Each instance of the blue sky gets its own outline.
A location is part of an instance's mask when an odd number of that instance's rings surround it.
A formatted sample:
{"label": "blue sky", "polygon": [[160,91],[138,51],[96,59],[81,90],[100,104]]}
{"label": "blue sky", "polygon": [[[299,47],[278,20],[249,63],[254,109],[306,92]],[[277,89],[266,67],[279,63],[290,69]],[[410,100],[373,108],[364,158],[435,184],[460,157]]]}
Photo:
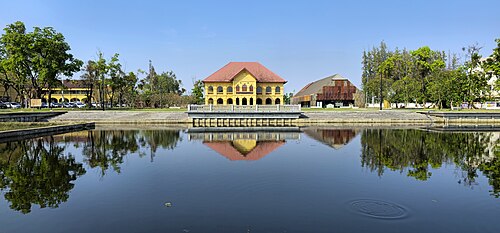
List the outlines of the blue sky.
{"label": "blue sky", "polygon": [[361,56],[363,51],[377,45],[383,40],[392,48],[396,47],[412,49],[427,45],[436,50],[460,52],[462,47],[476,43],[483,47],[481,53],[487,57],[495,46],[494,38],[500,38],[500,0],[454,1],[391,1],[387,0],[367,1],[292,1],[269,0],[237,1],[145,1],[96,1],[92,0],[78,1],[47,1],[4,0],[0,8],[0,24],[1,28],[16,21],[23,21],[29,28],[51,26],[65,35],[74,55],[81,60],[95,59],[98,48],[108,57],[118,52],[127,71],[145,70],[148,66],[148,60],[152,60],[157,71],[173,70],[183,82],[186,89],[191,89],[193,79],[203,79],[230,61],[258,61],[288,81],[285,87],[287,92],[299,90],[309,82],[338,73],[348,78],[361,88]]}

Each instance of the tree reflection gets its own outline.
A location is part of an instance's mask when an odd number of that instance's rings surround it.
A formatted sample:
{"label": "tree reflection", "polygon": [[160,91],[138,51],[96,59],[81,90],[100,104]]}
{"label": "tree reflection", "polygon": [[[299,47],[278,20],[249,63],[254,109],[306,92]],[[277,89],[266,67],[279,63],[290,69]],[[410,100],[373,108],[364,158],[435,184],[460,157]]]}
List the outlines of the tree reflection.
{"label": "tree reflection", "polygon": [[136,130],[125,130],[107,131],[103,130],[99,131],[88,131],[86,141],[83,146],[82,153],[84,156],[84,161],[92,168],[97,167],[101,169],[101,175],[104,176],[109,169],[119,173],[121,172],[121,165],[125,156],[134,153],[138,153],[141,157],[147,154],[145,151],[149,147],[149,154],[152,161],[159,147],[166,149],[174,149],[181,138],[179,130],[146,130],[142,131]]}
{"label": "tree reflection", "polygon": [[81,163],[76,162],[74,158],[70,155],[67,156],[63,155],[64,148],[56,144],[52,137],[37,139],[0,144],[0,189],[5,191],[5,199],[11,203],[10,208],[21,212],[25,214],[30,212],[33,204],[37,204],[42,208],[48,207],[53,208],[57,208],[59,204],[68,200],[69,196],[69,192],[75,185],[71,183],[86,172]]}
{"label": "tree reflection", "polygon": [[407,171],[407,175],[418,180],[428,180],[432,175],[431,168],[438,168],[445,164],[454,164],[459,168],[462,173],[459,182],[468,185],[473,185],[480,170],[489,180],[489,182],[493,189],[492,194],[498,197],[500,192],[500,155],[498,152],[498,137],[499,133],[481,133],[477,132],[471,133],[444,133],[428,132],[420,130],[371,129],[367,129],[362,132],[361,140],[362,146],[362,153],[361,158],[362,166],[366,167],[373,171],[377,172],[380,177],[386,169],[403,172]]}

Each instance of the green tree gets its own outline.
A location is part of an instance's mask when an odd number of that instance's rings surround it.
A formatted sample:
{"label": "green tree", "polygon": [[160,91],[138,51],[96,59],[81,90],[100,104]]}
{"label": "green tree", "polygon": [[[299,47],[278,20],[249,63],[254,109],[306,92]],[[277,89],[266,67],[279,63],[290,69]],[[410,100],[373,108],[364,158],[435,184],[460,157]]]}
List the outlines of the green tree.
{"label": "green tree", "polygon": [[203,104],[204,102],[204,85],[202,81],[200,80],[196,80],[193,85],[192,92],[191,90],[192,95],[194,98],[195,104]]}
{"label": "green tree", "polygon": [[474,106],[473,103],[475,101],[481,101],[486,96],[489,91],[489,87],[487,83],[487,78],[483,68],[481,66],[481,56],[479,53],[481,48],[476,45],[472,45],[461,49],[466,52],[466,55],[468,59],[464,65],[464,69],[466,76],[466,89],[464,102],[466,100],[469,104],[469,108]]}
{"label": "green tree", "polygon": [[[123,88],[126,83],[124,78],[125,74],[122,69],[122,66],[119,61],[119,54],[115,53],[113,57],[111,58],[109,63],[107,65],[110,79],[109,77],[110,97],[110,107],[113,108],[114,104],[113,99],[114,101],[115,95],[115,94],[120,92]],[[120,101],[121,102],[121,98]]]}
{"label": "green tree", "polygon": [[30,67],[29,58],[31,56],[29,48],[31,41],[26,32],[25,25],[19,21],[7,26],[4,30],[5,33],[0,37],[0,57],[1,55],[0,64],[1,70],[4,75],[2,78],[4,84],[11,85],[21,98],[21,103],[28,96],[28,84],[29,86],[28,72]]}
{"label": "green tree", "polygon": [[431,78],[434,72],[437,72],[445,67],[445,63],[443,58],[444,56],[442,53],[431,50],[428,46],[425,46],[410,52],[414,59],[418,80],[420,84],[420,90],[422,94],[421,100],[425,109],[428,98],[428,93],[427,88]]}
{"label": "green tree", "polygon": [[87,96],[88,104],[88,108],[92,107],[94,88],[96,88],[97,84],[99,81],[99,72],[97,66],[97,62],[90,60],[89,60],[83,69],[83,73],[81,77],[85,86],[88,88]]}
{"label": "green tree", "polygon": [[493,53],[487,58],[485,63],[484,66],[489,75],[495,75],[497,78],[495,85],[495,90],[500,90],[500,78],[497,77],[500,77],[500,38],[495,40],[496,44],[497,42],[497,47],[493,49]]}
{"label": "green tree", "polygon": [[27,33],[23,22],[16,22],[7,26],[4,30],[5,32],[0,39],[2,49],[4,56],[2,67],[8,72],[15,74],[17,84],[21,85],[24,89],[29,86],[31,88],[30,97],[42,98],[42,89],[46,86],[49,90],[49,100],[51,97],[51,89],[62,84],[58,78],[60,75],[69,76],[78,71],[83,63],[79,60],[75,58],[68,52],[72,50],[62,34],[57,32],[51,27],[43,27],[45,28],[34,27],[33,32]]}
{"label": "green tree", "polygon": [[365,93],[365,97],[369,99],[373,97],[373,96],[377,96],[380,91],[380,85],[375,85],[375,83],[380,83],[380,81],[376,81],[376,79],[380,79],[379,68],[382,63],[391,55],[391,52],[387,50],[387,45],[382,41],[378,47],[374,47],[369,51],[364,51],[362,58],[362,82],[363,90]]}
{"label": "green tree", "polygon": [[288,92],[290,93],[285,93],[283,96],[283,97],[284,104],[289,104],[291,103],[291,99],[293,96],[294,95],[293,92]]}

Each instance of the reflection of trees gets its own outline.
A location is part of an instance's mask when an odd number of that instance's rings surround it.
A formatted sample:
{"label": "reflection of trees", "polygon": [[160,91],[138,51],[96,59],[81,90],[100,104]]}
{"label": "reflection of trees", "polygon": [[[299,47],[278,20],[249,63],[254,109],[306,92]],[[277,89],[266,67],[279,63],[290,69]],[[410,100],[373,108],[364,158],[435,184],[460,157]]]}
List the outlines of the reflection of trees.
{"label": "reflection of trees", "polygon": [[56,208],[61,203],[66,201],[69,197],[69,191],[75,186],[71,181],[82,175],[86,172],[81,163],[77,163],[73,157],[63,155],[64,147],[58,146],[51,137],[45,139],[41,138],[37,139],[22,141],[5,143],[0,145],[0,189],[5,190],[5,199],[11,203],[10,207],[23,213],[30,213],[32,204],[36,204],[43,208],[47,207]]}
{"label": "reflection of trees", "polygon": [[500,152],[499,154],[496,150],[495,157],[490,161],[486,162],[479,165],[479,168],[483,173],[489,180],[489,184],[493,187],[493,190],[489,191],[496,197],[500,197]]}
{"label": "reflection of trees", "polygon": [[500,155],[490,153],[496,148],[498,143],[491,133],[435,133],[418,130],[371,129],[367,129],[362,132],[361,140],[362,146],[362,165],[368,167],[371,171],[375,171],[381,176],[386,168],[403,172],[407,169],[407,175],[419,180],[427,180],[431,177],[430,167],[435,168],[439,168],[444,163],[454,163],[462,172],[462,177],[459,182],[468,185],[474,185],[478,170],[488,177],[490,183],[493,187],[493,192],[497,197],[500,190]]}
{"label": "reflection of trees", "polygon": [[103,176],[108,169],[112,168],[116,172],[120,173],[120,166],[123,162],[124,157],[128,154],[139,152],[140,157],[146,154],[140,151],[148,146],[150,149],[150,155],[152,159],[158,147],[166,149],[174,149],[180,139],[180,130],[148,130],[144,131],[132,130],[127,130],[105,131],[88,131],[87,139],[83,146],[83,153],[85,160],[91,168],[97,167],[101,168],[102,174]]}

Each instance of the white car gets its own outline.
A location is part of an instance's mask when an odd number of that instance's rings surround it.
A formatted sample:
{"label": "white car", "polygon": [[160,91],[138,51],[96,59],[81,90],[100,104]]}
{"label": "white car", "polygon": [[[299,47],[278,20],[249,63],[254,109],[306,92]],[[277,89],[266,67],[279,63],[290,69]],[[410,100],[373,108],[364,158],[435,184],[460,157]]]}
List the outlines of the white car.
{"label": "white car", "polygon": [[21,108],[21,105],[18,103],[14,102],[10,102],[10,107],[13,109],[17,109]]}
{"label": "white car", "polygon": [[75,103],[76,107],[81,108],[82,108],[86,107],[86,104],[79,102],[77,102]]}

